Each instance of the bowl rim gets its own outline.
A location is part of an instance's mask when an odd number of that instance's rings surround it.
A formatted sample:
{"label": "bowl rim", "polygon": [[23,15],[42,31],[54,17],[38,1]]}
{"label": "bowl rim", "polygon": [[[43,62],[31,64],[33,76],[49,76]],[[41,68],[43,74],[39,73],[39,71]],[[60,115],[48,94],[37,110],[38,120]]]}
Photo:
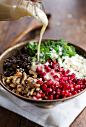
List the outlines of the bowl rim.
{"label": "bowl rim", "polygon": [[[8,92],[13,95],[14,95],[19,98],[27,101],[34,102],[50,102],[48,103],[53,102],[63,102],[67,100],[71,99],[78,96],[79,95],[85,92],[86,90],[86,88],[82,91],[81,92],[76,94],[77,95],[73,95],[69,97],[59,99],[49,100],[39,100],[31,99],[27,97],[22,96],[13,92],[6,87],[2,82],[0,79],[0,83],[3,88]],[[0,55],[0,64],[2,59],[9,51],[10,53],[12,50],[27,44],[32,41],[34,42],[38,42],[40,40],[38,39],[34,39],[32,40],[28,40],[15,45],[9,48]],[[69,42],[68,44],[70,45],[74,45],[73,46],[78,48],[85,52],[86,52],[86,50],[76,45]],[[42,39],[42,42],[48,40],[54,41],[58,41],[58,38],[57,40],[55,39]]]}

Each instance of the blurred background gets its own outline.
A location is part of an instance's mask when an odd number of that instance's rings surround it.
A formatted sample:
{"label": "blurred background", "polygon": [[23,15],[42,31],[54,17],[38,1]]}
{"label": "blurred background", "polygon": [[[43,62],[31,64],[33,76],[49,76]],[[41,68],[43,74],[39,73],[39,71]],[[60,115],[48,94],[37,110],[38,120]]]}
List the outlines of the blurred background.
{"label": "blurred background", "polygon": [[[63,38],[63,40],[68,41],[77,45],[85,49],[86,49],[86,1],[84,0],[43,0],[43,2],[45,9],[46,13],[51,14],[51,17],[49,21],[49,25],[44,34],[43,38],[48,39],[58,39]],[[34,18],[28,17],[24,17],[19,20],[15,21],[0,21],[0,53],[1,53],[5,50],[8,45],[12,40],[13,39],[23,30],[28,26],[33,19]],[[40,29],[31,32],[26,35],[21,41],[29,40],[30,39],[39,38]]]}
{"label": "blurred background", "polygon": [[[44,34],[43,38],[46,39],[58,39],[63,38],[63,40],[68,41],[81,47],[86,50],[86,0],[43,0],[44,8],[45,6],[46,13],[51,15],[51,17],[49,21],[49,25]],[[5,50],[11,41],[31,23],[34,18],[28,17],[24,17],[19,20],[15,21],[0,21],[0,54]],[[22,117],[22,118],[18,115],[12,113],[5,109],[0,107],[0,116],[2,125],[4,126],[4,124],[8,126],[11,125],[20,124],[20,118],[21,120],[21,126],[30,125],[36,126],[36,124],[30,121],[28,123],[28,120]],[[80,127],[86,127],[86,108],[85,108],[78,118],[75,120],[71,126],[72,127],[76,127],[76,125]],[[26,35],[19,43],[30,39],[39,39],[40,29],[38,31],[38,29],[36,30],[31,32]],[[16,121],[16,122],[13,121],[17,120]],[[9,115],[10,117],[8,117]],[[10,119],[11,118],[11,121]]]}

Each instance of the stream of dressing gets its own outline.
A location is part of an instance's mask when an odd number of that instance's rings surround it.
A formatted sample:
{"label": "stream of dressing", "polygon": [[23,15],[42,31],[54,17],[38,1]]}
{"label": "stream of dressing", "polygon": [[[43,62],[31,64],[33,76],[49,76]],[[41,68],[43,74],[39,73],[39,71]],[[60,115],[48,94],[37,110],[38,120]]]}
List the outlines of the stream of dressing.
{"label": "stream of dressing", "polygon": [[39,64],[40,59],[39,61],[40,55],[40,46],[42,39],[43,35],[48,24],[48,20],[46,15],[42,10],[37,7],[32,6],[34,5],[28,4],[28,1],[22,1],[22,3],[20,3],[20,0],[0,0],[0,20],[16,20],[22,17],[27,16],[33,17],[39,20],[43,25],[42,29],[41,29],[39,42],[37,54],[37,60]]}

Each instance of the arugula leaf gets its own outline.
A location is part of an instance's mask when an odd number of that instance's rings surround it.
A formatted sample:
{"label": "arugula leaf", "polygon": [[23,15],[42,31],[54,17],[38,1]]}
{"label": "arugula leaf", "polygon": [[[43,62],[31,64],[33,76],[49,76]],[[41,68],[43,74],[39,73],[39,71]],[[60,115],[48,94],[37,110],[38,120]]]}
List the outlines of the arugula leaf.
{"label": "arugula leaf", "polygon": [[38,44],[39,43],[29,42],[27,46],[30,56],[34,56],[37,51]]}
{"label": "arugula leaf", "polygon": [[[71,45],[72,46],[68,46],[69,41],[68,43],[68,41],[65,42],[64,40],[60,39],[57,41],[52,41],[48,40],[42,43],[41,42],[40,49],[40,61],[41,63],[45,63],[48,59],[50,59],[54,60],[55,56],[58,56],[58,60],[60,56],[60,58],[63,56],[67,56],[71,57],[75,55],[76,53],[75,48]],[[37,53],[38,43],[34,42],[29,42],[27,46],[30,56],[34,58],[32,58],[34,62],[34,59],[36,63],[37,61]],[[55,51],[51,56],[51,53],[54,49]]]}

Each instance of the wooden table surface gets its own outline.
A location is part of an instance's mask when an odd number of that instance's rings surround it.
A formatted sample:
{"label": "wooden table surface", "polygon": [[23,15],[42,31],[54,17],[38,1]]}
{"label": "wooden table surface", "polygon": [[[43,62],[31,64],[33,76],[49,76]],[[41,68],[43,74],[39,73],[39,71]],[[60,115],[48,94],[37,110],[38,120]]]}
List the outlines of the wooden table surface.
{"label": "wooden table surface", "polygon": [[[49,26],[44,34],[43,38],[50,39],[59,39],[63,37],[64,40],[70,41],[70,42],[79,46],[85,49],[86,49],[86,1],[84,0],[43,0],[44,5],[45,7],[46,13],[50,13],[51,14],[51,18],[49,24]],[[34,18],[25,17],[17,21],[1,21],[0,24],[0,54],[5,50],[10,42],[14,38],[23,30],[24,30],[33,19]],[[1,107],[0,108],[0,127],[41,127],[41,126],[37,124],[32,122],[21,116],[16,114]],[[86,107],[75,120],[71,125],[70,127],[86,127]],[[36,30],[27,34],[21,41],[23,41],[35,38],[39,38],[39,34],[40,30]]]}

